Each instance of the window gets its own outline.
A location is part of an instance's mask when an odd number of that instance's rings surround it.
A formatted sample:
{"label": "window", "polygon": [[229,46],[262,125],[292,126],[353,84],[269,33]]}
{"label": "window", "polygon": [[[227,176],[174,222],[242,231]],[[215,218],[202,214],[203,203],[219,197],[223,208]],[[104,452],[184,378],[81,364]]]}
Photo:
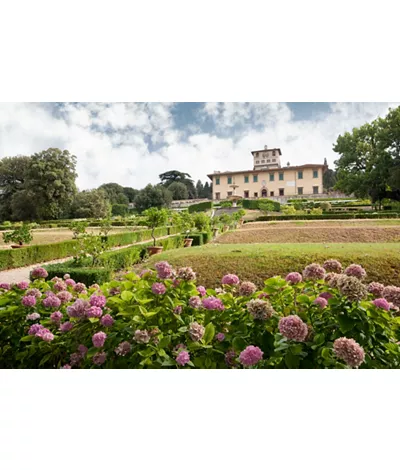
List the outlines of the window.
{"label": "window", "polygon": [[279,180],[282,181],[284,180],[284,173],[279,173]]}
{"label": "window", "polygon": [[258,181],[258,175],[253,175],[253,183],[257,183]]}
{"label": "window", "polygon": [[220,200],[220,193],[218,192],[215,193],[215,198],[216,200]]}
{"label": "window", "polygon": [[261,193],[261,197],[266,198],[267,196],[267,190],[265,189],[263,189]]}
{"label": "window", "polygon": [[272,162],[276,162],[276,159],[272,159]]}
{"label": "window", "polygon": [[264,164],[265,162],[265,160],[262,160],[261,163]]}
{"label": "window", "polygon": [[313,178],[318,178],[318,170],[314,170],[313,173]]}
{"label": "window", "polygon": [[318,191],[319,187],[317,186],[313,186],[313,194],[318,194]]}
{"label": "window", "polygon": [[269,181],[272,181],[270,182],[274,181],[274,174],[272,173],[270,174],[269,175]]}
{"label": "window", "polygon": [[220,179],[218,176],[216,179],[216,185],[220,185]]}
{"label": "window", "polygon": [[268,158],[267,163],[270,163],[271,160],[269,159]]}
{"label": "window", "polygon": [[275,156],[275,150],[272,151],[272,156]]}
{"label": "window", "polygon": [[256,192],[254,192],[254,197],[258,197],[258,193]]}
{"label": "window", "polygon": [[232,184],[232,177],[228,177],[227,182],[228,180],[228,184]]}
{"label": "window", "polygon": [[250,177],[246,176],[244,178],[244,183],[249,183],[249,178]]}
{"label": "window", "polygon": [[284,196],[284,189],[282,188],[279,189],[279,194],[280,196]]}
{"label": "window", "polygon": [[244,191],[244,197],[247,198],[249,197],[249,191]]}
{"label": "window", "polygon": [[274,195],[274,191],[270,191],[270,197],[273,197]]}
{"label": "window", "polygon": [[298,187],[298,195],[303,195],[303,187]]}
{"label": "window", "polygon": [[228,191],[230,192],[227,192],[227,196],[230,197],[228,196],[232,196],[232,191]]}
{"label": "window", "polygon": [[257,159],[256,164],[259,164],[261,162],[258,160]]}
{"label": "window", "polygon": [[300,171],[298,173],[298,179],[303,179],[303,173],[304,172]]}

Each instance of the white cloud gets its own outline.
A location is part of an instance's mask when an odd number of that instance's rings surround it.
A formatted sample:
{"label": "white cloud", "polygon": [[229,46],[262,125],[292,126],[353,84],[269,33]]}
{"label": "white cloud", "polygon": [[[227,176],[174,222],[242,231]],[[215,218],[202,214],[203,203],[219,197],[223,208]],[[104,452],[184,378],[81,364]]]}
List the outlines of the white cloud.
{"label": "white cloud", "polygon": [[[187,139],[182,141],[183,131],[175,127],[172,111],[173,103],[99,103],[65,104],[60,111],[60,116],[53,115],[49,106],[45,107],[35,103],[0,103],[0,157],[21,154],[29,155],[50,147],[66,148],[78,158],[78,184],[81,189],[96,187],[105,182],[117,182],[123,185],[141,188],[150,182],[157,183],[159,173],[173,169],[190,173],[194,179],[206,180],[206,175],[216,170],[231,170],[250,169],[252,164],[251,150],[260,149],[266,144],[270,147],[280,147],[283,154],[282,164],[322,163],[326,156],[331,166],[337,157],[331,149],[338,135],[386,113],[389,107],[397,103],[338,103],[331,106],[330,112],[318,115],[314,120],[296,121],[289,107],[282,103],[206,103],[199,114],[200,121],[187,123]],[[213,128],[205,133],[205,120],[213,122]]]}

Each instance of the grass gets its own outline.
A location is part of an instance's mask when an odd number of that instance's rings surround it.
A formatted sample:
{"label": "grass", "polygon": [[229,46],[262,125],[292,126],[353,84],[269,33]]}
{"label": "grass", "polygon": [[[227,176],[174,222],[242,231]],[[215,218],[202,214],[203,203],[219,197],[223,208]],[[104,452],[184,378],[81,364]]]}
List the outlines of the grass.
{"label": "grass", "polygon": [[158,261],[165,260],[171,263],[174,267],[191,266],[198,274],[199,282],[207,287],[214,287],[219,284],[223,275],[227,273],[236,273],[243,280],[253,281],[260,287],[268,277],[276,275],[284,276],[291,271],[302,271],[304,267],[312,262],[323,263],[326,259],[333,258],[340,260],[344,266],[354,263],[362,264],[368,273],[367,282],[376,281],[386,284],[399,284],[400,262],[400,243],[370,244],[366,243],[324,244],[292,244],[229,244],[223,245],[211,244],[198,247],[180,249],[174,250],[151,257],[149,261],[138,268],[151,267]]}

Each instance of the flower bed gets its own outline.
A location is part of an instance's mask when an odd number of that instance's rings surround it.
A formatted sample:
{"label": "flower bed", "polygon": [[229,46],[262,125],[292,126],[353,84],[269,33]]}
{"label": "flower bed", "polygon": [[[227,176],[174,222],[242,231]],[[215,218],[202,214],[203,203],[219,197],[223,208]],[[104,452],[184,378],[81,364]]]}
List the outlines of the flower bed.
{"label": "flower bed", "polygon": [[344,270],[337,260],[329,260],[322,266],[315,263],[306,266],[302,273],[289,273],[286,278],[274,277],[266,280],[261,291],[251,282],[243,282],[234,274],[225,275],[215,290],[196,285],[196,275],[190,267],[179,268],[176,273],[167,262],[157,263],[155,271],[146,270],[139,276],[130,272],[123,280],[88,287],[71,279],[69,275],[45,281],[48,274],[42,267],[35,270],[32,284],[22,282],[13,286],[0,284],[0,367],[7,368],[316,368],[398,368],[400,364],[399,327],[400,288],[377,283],[363,284],[366,272],[360,265],[350,265]]}

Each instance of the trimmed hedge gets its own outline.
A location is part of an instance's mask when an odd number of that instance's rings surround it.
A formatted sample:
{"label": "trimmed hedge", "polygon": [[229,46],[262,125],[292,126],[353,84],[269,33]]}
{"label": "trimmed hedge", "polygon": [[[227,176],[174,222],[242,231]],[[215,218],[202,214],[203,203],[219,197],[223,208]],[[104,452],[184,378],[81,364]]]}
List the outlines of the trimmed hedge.
{"label": "trimmed hedge", "polygon": [[[94,267],[94,268],[74,266],[73,262],[68,262],[66,263],[55,264],[49,265],[45,265],[45,269],[47,270],[50,279],[56,276],[62,278],[64,274],[68,273],[77,282],[81,282],[89,286],[95,283],[103,283],[108,282],[111,280],[113,272],[111,268],[99,267]],[[32,281],[31,275],[30,280]]]}
{"label": "trimmed hedge", "polygon": [[206,201],[196,204],[190,205],[188,208],[188,212],[190,213],[199,212],[203,212],[209,210],[213,207],[213,205],[212,201]]}
{"label": "trimmed hedge", "polygon": [[256,210],[260,209],[260,204],[263,205],[270,205],[271,207],[271,211],[278,212],[280,211],[280,203],[278,202],[263,198],[265,199],[259,199],[255,200],[245,199],[242,200],[242,205],[243,209]]}
{"label": "trimmed hedge", "polygon": [[206,244],[212,239],[212,235],[211,232],[194,232],[196,233],[189,234],[188,237],[193,239],[192,246],[200,246],[204,244]]}
{"label": "trimmed hedge", "polygon": [[248,221],[244,221],[244,223],[259,221],[298,220],[325,220],[329,219],[332,220],[355,219],[377,219],[396,218],[400,218],[400,213],[371,214],[367,213],[348,214],[342,213],[344,214],[331,214],[313,215],[309,214],[301,215],[293,215],[271,216],[261,216],[254,220]]}

